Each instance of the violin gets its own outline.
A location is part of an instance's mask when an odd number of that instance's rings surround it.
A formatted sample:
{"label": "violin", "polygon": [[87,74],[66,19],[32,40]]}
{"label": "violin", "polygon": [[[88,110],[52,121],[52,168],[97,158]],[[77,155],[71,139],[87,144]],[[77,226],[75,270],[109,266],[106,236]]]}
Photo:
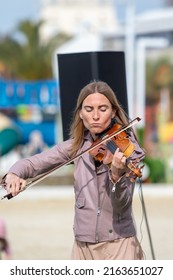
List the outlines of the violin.
{"label": "violin", "polygon": [[[127,157],[131,155],[134,149],[133,143],[131,143],[127,136],[122,132],[124,132],[142,119],[138,118],[140,117],[137,117],[126,125],[126,126],[122,127],[121,125],[115,128],[114,126],[111,128],[107,134],[102,136],[102,139],[98,138],[89,148],[77,155],[63,163],[55,167],[49,171],[38,177],[28,182],[24,190],[19,191],[21,192],[41,181],[49,176],[62,167],[67,165],[73,162],[82,156],[87,153],[92,153],[92,150],[95,157],[97,153],[97,157],[98,159],[101,154],[102,160],[104,155],[103,156],[100,152],[101,147],[105,148],[104,144],[107,143],[107,145],[113,154],[116,149],[117,145],[121,148],[124,154]],[[135,176],[141,177],[142,176],[141,171],[141,169],[136,167],[130,161],[127,166],[134,172]],[[12,193],[8,193],[1,198],[1,200],[6,198],[9,199],[13,198],[13,197]],[[1,181],[0,185],[5,188],[7,186],[6,185],[5,181]],[[109,147],[113,144],[113,148]],[[122,144],[125,143],[124,145]]]}
{"label": "violin", "polygon": [[[110,166],[112,161],[113,155],[118,147],[122,153],[123,153],[127,160],[127,168],[128,166],[130,172],[126,174],[129,176],[132,174],[131,181],[136,181],[134,180],[138,177],[142,177],[142,170],[143,166],[139,167],[136,166],[130,159],[130,157],[133,152],[135,147],[134,145],[129,138],[128,132],[126,131],[122,131],[123,126],[119,123],[115,123],[111,128],[101,133],[97,139],[95,140],[91,146],[91,151],[90,149],[89,154],[97,161],[102,162],[108,150],[111,152],[110,156],[109,156],[107,165]],[[100,139],[103,139],[108,136],[114,134],[112,133],[117,132],[120,131],[116,136],[114,136],[108,141],[105,144],[97,145],[98,142],[99,144]],[[97,147],[92,149],[92,145],[94,148],[96,144],[96,146]]]}

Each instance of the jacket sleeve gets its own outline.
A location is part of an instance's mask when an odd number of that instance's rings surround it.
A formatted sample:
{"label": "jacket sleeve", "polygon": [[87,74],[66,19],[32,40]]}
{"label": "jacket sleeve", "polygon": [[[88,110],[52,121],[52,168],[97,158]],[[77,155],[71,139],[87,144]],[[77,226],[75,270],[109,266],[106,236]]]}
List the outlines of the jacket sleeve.
{"label": "jacket sleeve", "polygon": [[[132,203],[133,195],[135,184],[136,177],[133,173],[128,167],[127,170],[125,174],[115,183],[112,182],[112,198],[116,207],[118,207],[119,212],[121,212],[122,211]],[[145,153],[142,148],[141,148],[132,132],[129,137],[131,141],[134,145],[134,150],[133,152],[127,160],[132,162],[136,167],[140,167],[145,156]]]}
{"label": "jacket sleeve", "polygon": [[69,152],[68,153],[71,141],[72,140],[68,140],[66,141],[56,145],[48,150],[44,151],[41,153],[35,155],[28,158],[22,159],[18,161],[9,169],[8,173],[11,172],[24,179],[32,178],[45,173],[51,170],[57,166],[65,162],[70,159]]}

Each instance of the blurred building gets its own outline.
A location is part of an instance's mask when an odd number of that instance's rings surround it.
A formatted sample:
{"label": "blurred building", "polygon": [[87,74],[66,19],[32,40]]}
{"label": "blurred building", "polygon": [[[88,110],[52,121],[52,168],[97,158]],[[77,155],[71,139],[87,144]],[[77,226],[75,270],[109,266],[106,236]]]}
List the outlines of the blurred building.
{"label": "blurred building", "polygon": [[[149,37],[156,38],[161,37],[167,39],[171,45],[173,42],[173,7],[161,7],[159,6],[154,9],[149,9],[145,11],[138,13],[136,11],[135,1],[129,1],[130,5],[127,1],[123,1],[127,3],[123,5],[125,14],[122,21],[119,21],[119,26],[118,30],[111,33],[105,34],[105,43],[104,48],[108,47],[115,50],[117,49],[121,49],[125,48],[125,41],[128,35],[134,36],[135,40],[142,38],[144,39]],[[130,34],[128,32],[130,28]],[[118,10],[117,13],[118,15]]]}
{"label": "blurred building", "polygon": [[41,0],[40,16],[45,22],[45,23],[42,29],[42,36],[44,40],[48,40],[50,37],[58,32],[64,32],[70,35],[74,36],[85,29],[90,32],[97,33],[116,31],[118,22],[117,24],[116,16],[112,7],[112,0],[50,0]]}
{"label": "blurred building", "polygon": [[44,20],[45,22],[42,29],[42,36],[43,40],[47,40],[58,32],[63,32],[73,36],[80,35],[87,32],[96,36],[98,35],[102,37],[104,44],[102,45],[102,49],[107,49],[118,50],[124,48],[124,41],[127,31],[127,27],[131,28],[131,33],[138,37],[153,36],[159,36],[161,35],[170,39],[170,33],[173,29],[173,23],[172,19],[173,15],[173,6],[170,5],[171,1],[165,0],[142,1],[134,0],[40,0],[41,4],[40,9],[40,18]]}

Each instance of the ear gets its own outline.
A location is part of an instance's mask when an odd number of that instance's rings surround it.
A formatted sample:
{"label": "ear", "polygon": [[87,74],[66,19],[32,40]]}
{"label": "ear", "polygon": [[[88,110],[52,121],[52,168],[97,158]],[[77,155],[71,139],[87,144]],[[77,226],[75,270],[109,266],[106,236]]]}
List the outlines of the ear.
{"label": "ear", "polygon": [[116,114],[116,110],[113,110],[112,113],[112,118],[115,118]]}
{"label": "ear", "polygon": [[83,119],[82,113],[80,109],[79,114],[80,118]]}

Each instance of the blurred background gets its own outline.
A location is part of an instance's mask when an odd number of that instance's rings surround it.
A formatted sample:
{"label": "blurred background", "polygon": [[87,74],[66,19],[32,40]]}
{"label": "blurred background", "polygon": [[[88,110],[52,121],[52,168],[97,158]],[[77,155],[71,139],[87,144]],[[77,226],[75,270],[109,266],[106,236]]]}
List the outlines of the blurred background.
{"label": "blurred background", "polygon": [[[0,175],[3,176],[8,169],[17,159],[28,156],[46,149],[62,140],[62,130],[58,72],[57,65],[57,53],[67,53],[93,51],[121,51],[125,52],[126,71],[129,113],[130,118],[141,117],[141,122],[135,127],[140,142],[146,151],[143,181],[144,186],[154,185],[157,192],[161,186],[170,186],[173,182],[173,0],[167,0],[76,0],[19,0],[11,1],[7,0],[0,3],[1,16],[0,21]],[[71,169],[61,171],[45,181],[44,185],[57,185],[57,175],[59,178],[59,185],[72,185],[73,181]],[[7,205],[3,204],[2,211],[6,212]],[[12,224],[8,222],[9,216],[7,222],[12,229]]]}

